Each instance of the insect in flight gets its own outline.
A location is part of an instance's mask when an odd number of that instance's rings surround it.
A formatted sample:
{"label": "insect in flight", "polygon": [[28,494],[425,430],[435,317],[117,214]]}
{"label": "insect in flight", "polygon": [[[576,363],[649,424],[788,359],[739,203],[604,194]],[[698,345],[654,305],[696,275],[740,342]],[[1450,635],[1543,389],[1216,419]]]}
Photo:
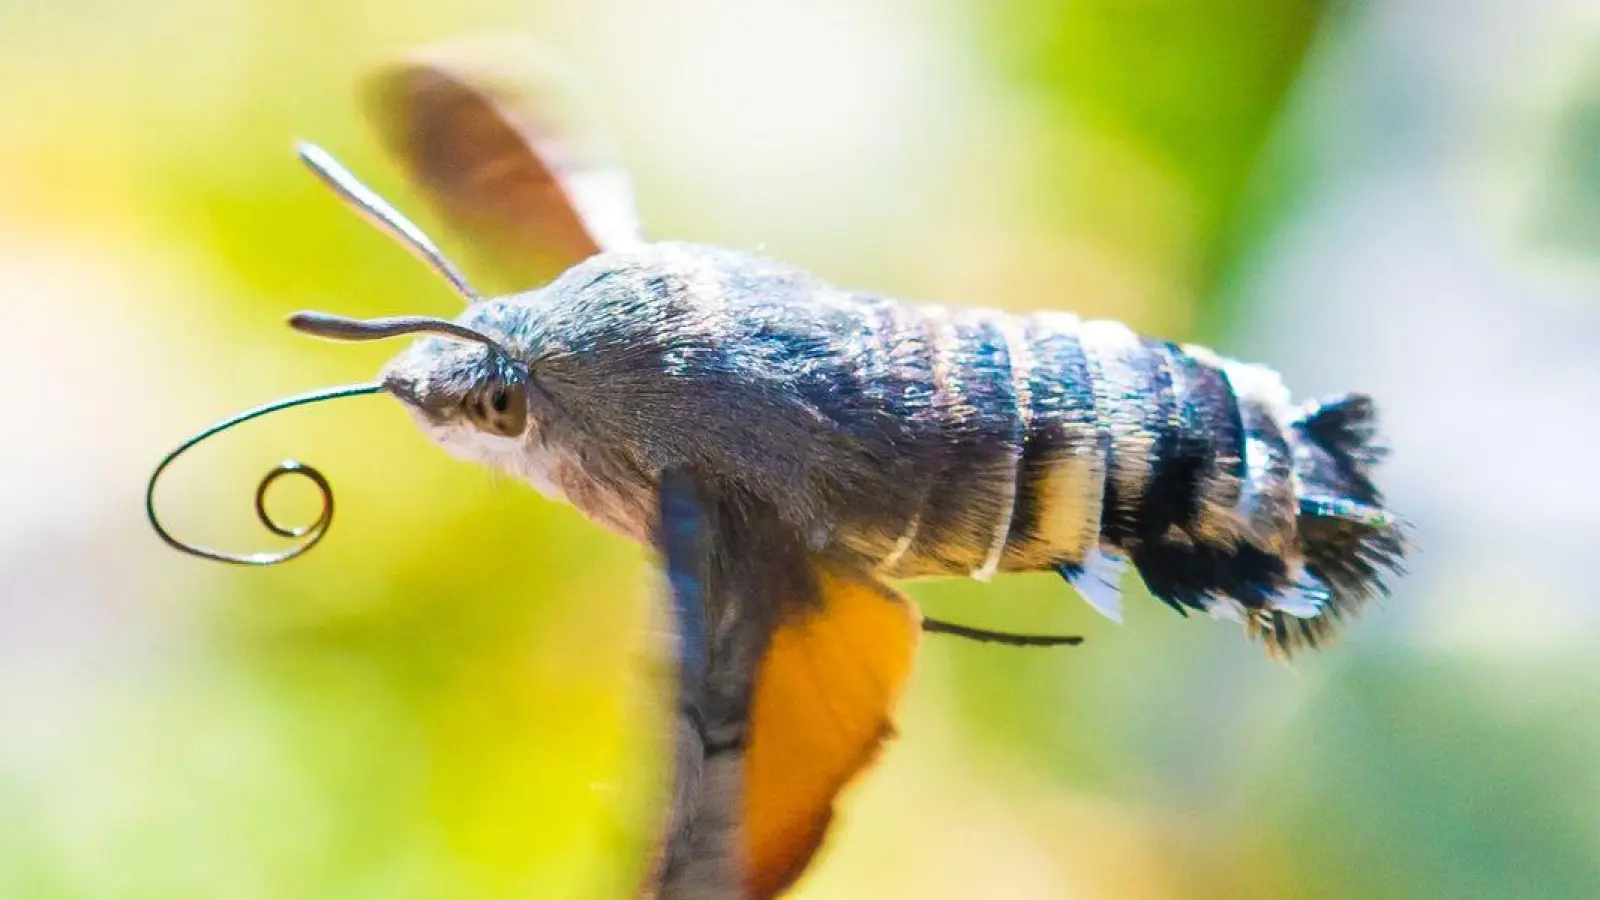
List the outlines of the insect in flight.
{"label": "insect in flight", "polygon": [[[271,472],[256,491],[256,513],[275,533],[304,540],[284,553],[234,556],[177,541],[154,517],[156,478],[179,453],[217,431],[275,410],[336,397],[388,393],[449,453],[512,473],[663,555],[681,648],[673,804],[647,895],[663,897],[773,897],[794,882],[824,840],[837,795],[872,759],[886,735],[925,620],[891,584],[896,579],[1056,570],[1101,614],[1120,620],[1123,569],[1136,569],[1150,592],[1175,610],[1233,619],[1280,656],[1317,645],[1375,595],[1405,554],[1404,532],[1370,477],[1381,457],[1371,400],[1359,394],[1295,406],[1276,373],[1195,347],[1140,337],[1116,322],[911,303],[840,288],[785,263],[731,249],[643,238],[626,175],[600,159],[598,137],[525,44],[477,40],[422,49],[374,76],[368,109],[389,151],[451,225],[500,254],[554,257],[566,270],[544,286],[498,297],[482,297],[424,234],[319,148],[301,144],[300,157],[342,198],[442,274],[469,305],[454,319],[414,316],[358,320],[322,313],[296,313],[289,324],[310,336],[353,341],[417,335],[375,382],[307,394],[237,415],[178,447],[152,474],[146,506],[160,536],[186,553],[260,565],[292,559],[318,541],[332,519],[332,491],[319,471],[292,462]],[[285,528],[265,512],[267,487],[286,473],[310,477],[324,493],[323,515],[306,528]],[[971,637],[1006,637],[932,622]]]}

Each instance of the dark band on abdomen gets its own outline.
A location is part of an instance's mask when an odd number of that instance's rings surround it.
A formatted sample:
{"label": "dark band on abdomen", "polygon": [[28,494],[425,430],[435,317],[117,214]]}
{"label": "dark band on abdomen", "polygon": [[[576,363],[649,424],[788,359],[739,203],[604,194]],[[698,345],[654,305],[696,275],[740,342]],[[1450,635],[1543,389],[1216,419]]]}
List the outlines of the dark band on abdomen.
{"label": "dark band on abdomen", "polygon": [[1102,427],[1109,431],[1110,441],[1100,523],[1101,544],[1124,550],[1136,543],[1142,506],[1154,475],[1159,444],[1170,439],[1175,404],[1164,359],[1119,322],[1093,321],[1085,323],[1081,332],[1094,377],[1096,400]]}
{"label": "dark band on abdomen", "polygon": [[999,532],[1011,518],[1017,468],[1024,438],[1017,410],[1017,391],[1011,375],[1010,352],[996,312],[981,310],[929,310],[929,333],[935,352],[935,406],[942,427],[939,439],[947,445],[948,464],[933,481],[914,546],[916,555],[936,557],[941,566],[972,573],[982,571]]}
{"label": "dark band on abdomen", "polygon": [[920,526],[920,512],[926,504],[932,475],[948,465],[948,453],[938,438],[942,426],[934,406],[934,352],[929,345],[926,321],[912,306],[878,297],[858,295],[862,334],[846,354],[869,408],[882,413],[869,419],[880,432],[871,436],[872,443],[886,443],[898,450],[881,461],[888,482],[874,487],[855,502],[861,513],[860,551],[892,567],[911,545]]}
{"label": "dark band on abdomen", "polygon": [[1179,402],[1186,407],[1185,417],[1195,423],[1192,434],[1205,444],[1201,452],[1206,464],[1199,476],[1196,515],[1189,527],[1198,538],[1219,540],[1235,533],[1233,511],[1240,498],[1244,468],[1244,433],[1239,405],[1226,373],[1221,367],[1197,358],[1182,347],[1169,345],[1169,357],[1172,361]]}
{"label": "dark band on abdomen", "polygon": [[1187,442],[1168,358],[1160,341],[1143,340],[1134,358],[1134,369],[1141,375],[1143,395],[1141,403],[1143,442],[1148,448],[1145,464],[1147,471],[1142,493],[1135,497],[1123,498],[1123,512],[1101,526],[1104,541],[1130,551],[1160,535],[1174,518],[1183,515],[1193,502],[1193,468],[1185,454]]}
{"label": "dark band on abdomen", "polygon": [[1261,596],[1278,568],[1268,555],[1241,544],[1232,510],[1239,498],[1242,461],[1242,432],[1237,401],[1221,370],[1200,361],[1175,344],[1151,341],[1146,347],[1161,357],[1172,382],[1173,426],[1158,438],[1150,485],[1141,503],[1137,534],[1130,548],[1131,556],[1153,594],[1175,609],[1207,609],[1213,594],[1241,597]]}
{"label": "dark band on abdomen", "polygon": [[1292,480],[1292,461],[1287,437],[1272,410],[1258,400],[1246,400],[1239,404],[1246,437],[1245,476],[1239,511],[1252,542],[1276,556],[1287,558],[1295,553],[1298,542],[1296,523],[1298,508]]}
{"label": "dark band on abdomen", "polygon": [[1003,565],[1008,570],[1030,570],[1062,562],[1077,563],[1098,540],[1109,432],[1099,426],[1090,366],[1078,334],[1079,320],[1066,314],[1039,314],[1022,321],[1030,360],[1028,379],[1031,414],[1018,475]]}

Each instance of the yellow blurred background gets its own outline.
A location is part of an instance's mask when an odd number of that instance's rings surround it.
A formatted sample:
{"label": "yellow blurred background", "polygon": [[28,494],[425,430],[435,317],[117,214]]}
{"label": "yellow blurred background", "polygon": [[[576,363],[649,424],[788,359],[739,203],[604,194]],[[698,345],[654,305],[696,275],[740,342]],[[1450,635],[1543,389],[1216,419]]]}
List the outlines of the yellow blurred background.
{"label": "yellow blurred background", "polygon": [[[206,446],[170,473],[161,504],[182,537],[244,551],[272,546],[248,515],[254,480],[290,454],[327,471],[341,499],[333,532],[314,554],[278,569],[244,570],[189,560],[160,545],[142,518],[143,480],[162,453],[210,420],[289,392],[370,377],[395,346],[337,347],[293,336],[281,323],[292,310],[453,315],[457,302],[430,274],[340,206],[291,156],[294,138],[319,141],[425,226],[434,222],[379,153],[355,106],[355,79],[399,49],[488,29],[532,34],[572,65],[613,127],[652,235],[724,243],[804,264],[833,282],[912,298],[1096,314],[1277,366],[1302,396],[1354,389],[1376,393],[1395,449],[1385,484],[1421,537],[1411,574],[1339,644],[1290,668],[1270,663],[1229,624],[1181,619],[1136,590],[1121,628],[1099,619],[1053,576],[912,585],[928,611],[975,625],[1085,633],[1078,650],[1013,651],[928,639],[893,749],[849,798],[828,849],[795,894],[803,898],[1576,898],[1600,896],[1600,608],[1595,580],[1600,315],[1600,11],[1591,0],[813,0],[466,0],[0,1],[0,509],[0,897],[22,900],[624,897],[639,872],[655,809],[659,681],[649,557],[525,488],[445,458],[384,398],[356,400],[274,416]],[[284,518],[314,507],[299,485],[273,498]]]}

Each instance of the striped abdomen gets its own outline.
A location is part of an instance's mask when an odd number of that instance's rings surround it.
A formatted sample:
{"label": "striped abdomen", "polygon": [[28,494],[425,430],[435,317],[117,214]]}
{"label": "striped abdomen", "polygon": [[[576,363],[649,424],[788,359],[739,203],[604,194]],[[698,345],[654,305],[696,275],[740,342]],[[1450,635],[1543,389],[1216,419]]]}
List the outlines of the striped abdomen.
{"label": "striped abdomen", "polygon": [[868,388],[905,418],[915,484],[899,533],[881,535],[882,567],[890,575],[970,574],[983,579],[996,572],[1057,568],[1103,612],[1116,617],[1121,562],[1131,560],[1152,593],[1175,608],[1243,618],[1279,649],[1316,641],[1332,616],[1353,608],[1380,588],[1381,569],[1395,567],[1402,538],[1367,474],[1380,453],[1372,446],[1372,404],[1360,396],[1295,411],[1275,372],[1217,357],[1207,350],[1140,338],[1121,324],[1049,313],[1022,317],[989,310],[967,310],[866,301],[872,313],[861,357],[872,370]]}

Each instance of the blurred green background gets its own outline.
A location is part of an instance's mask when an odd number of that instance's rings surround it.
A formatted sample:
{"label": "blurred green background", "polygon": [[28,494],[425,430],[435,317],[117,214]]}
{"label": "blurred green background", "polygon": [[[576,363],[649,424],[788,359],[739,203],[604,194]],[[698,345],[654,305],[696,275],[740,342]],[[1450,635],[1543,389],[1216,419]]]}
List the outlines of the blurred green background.
{"label": "blurred green background", "polygon": [[[1600,340],[1600,12],[1590,0],[1014,0],[457,2],[0,0],[0,384],[0,898],[622,898],[638,875],[656,808],[661,664],[649,557],[523,487],[445,458],[381,397],[281,414],[199,450],[167,480],[162,505],[182,536],[241,550],[269,546],[248,515],[254,479],[287,454],[321,465],[340,492],[339,521],[321,549],[281,569],[237,570],[180,557],[158,543],[141,518],[144,477],[162,453],[210,420],[288,392],[370,377],[393,347],[332,347],[281,327],[289,311],[454,314],[455,300],[431,275],[337,204],[291,157],[293,138],[320,141],[404,209],[432,224],[358,120],[352,86],[373,63],[409,46],[488,29],[532,33],[571,63],[613,125],[652,233],[763,250],[843,284],[917,298],[1103,315],[1277,366],[1303,396],[1360,388],[1380,397],[1395,450],[1385,484],[1421,535],[1411,574],[1339,644],[1290,668],[1270,663],[1229,624],[1181,619],[1137,593],[1121,628],[1101,620],[1052,576],[911,586],[928,611],[976,625],[1086,633],[1079,650],[1023,653],[929,639],[891,752],[853,792],[826,852],[796,893],[807,898],[1600,897],[1600,611],[1594,580]],[[300,485],[273,499],[286,518],[314,504]]]}

